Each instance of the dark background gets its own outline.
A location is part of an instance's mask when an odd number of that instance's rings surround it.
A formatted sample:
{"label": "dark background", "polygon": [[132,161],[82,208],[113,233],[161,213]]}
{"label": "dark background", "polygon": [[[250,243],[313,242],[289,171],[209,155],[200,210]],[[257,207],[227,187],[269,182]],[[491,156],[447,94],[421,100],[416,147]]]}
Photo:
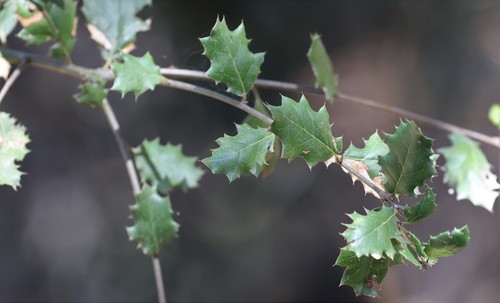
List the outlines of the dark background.
{"label": "dark background", "polygon": [[[148,11],[154,17],[151,31],[138,34],[136,56],[150,50],[158,65],[207,70],[209,63],[197,38],[209,35],[217,16],[224,15],[230,28],[235,28],[243,19],[253,52],[267,51],[260,78],[313,84],[314,80],[306,56],[310,33],[319,32],[331,55],[344,93],[373,99],[492,135],[497,132],[486,119],[489,106],[500,100],[500,3],[494,1],[156,1]],[[29,129],[31,152],[22,164],[22,188],[16,192],[7,187],[0,187],[0,301],[155,301],[156,293],[150,261],[127,238],[125,227],[132,225],[127,206],[134,203],[127,175],[111,132],[101,111],[78,105],[72,98],[80,81],[59,74],[28,68],[20,77],[2,104],[2,110],[11,113]],[[345,214],[380,205],[372,196],[365,197],[359,184],[352,186],[350,178],[335,166],[327,169],[321,164],[310,172],[303,160],[280,160],[274,173],[266,178],[244,177],[229,184],[225,176],[206,173],[199,187],[186,193],[177,190],[171,196],[181,228],[179,237],[161,253],[168,301],[360,301],[349,287],[338,287],[343,269],[332,266],[344,241],[340,235],[349,219]],[[459,255],[442,260],[428,271],[422,272],[410,265],[392,268],[382,286],[381,296],[388,302],[494,302],[500,299],[500,247],[498,205],[494,215],[449,195],[440,175],[431,182],[438,196],[438,211],[413,229],[424,241],[432,234],[469,224],[472,238],[469,247]],[[118,92],[111,92],[108,97],[118,116],[126,142],[135,147],[145,138],[160,137],[162,142],[181,143],[186,154],[204,159],[217,144],[213,141],[225,133],[233,134],[244,114],[219,102],[192,94],[159,87],[136,100],[129,94],[122,101]],[[358,146],[376,130],[392,133],[400,118],[395,115],[336,101],[328,106],[335,136],[344,135],[346,145],[351,141]],[[97,47],[90,39],[80,15],[78,39],[72,56],[76,64],[97,68],[102,64]],[[436,139],[435,148],[449,145],[447,133],[422,126],[425,134]],[[279,91],[261,91],[265,101],[279,105]],[[483,145],[484,150],[497,173],[497,150]],[[28,50],[17,37],[10,37],[9,47]],[[308,96],[315,111],[324,104],[324,99]],[[46,55],[45,47],[28,48],[33,52]],[[208,87],[219,90],[214,84],[204,83]]]}

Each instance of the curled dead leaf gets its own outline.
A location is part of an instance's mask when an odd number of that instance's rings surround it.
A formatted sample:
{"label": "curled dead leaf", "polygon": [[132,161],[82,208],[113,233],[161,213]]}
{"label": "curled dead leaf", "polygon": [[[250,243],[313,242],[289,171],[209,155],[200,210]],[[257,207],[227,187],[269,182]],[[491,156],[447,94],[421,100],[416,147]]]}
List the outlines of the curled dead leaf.
{"label": "curled dead leaf", "polygon": [[[353,168],[361,175],[370,180],[379,188],[384,191],[386,191],[382,183],[383,181],[383,176],[378,176],[372,179],[368,173],[368,166],[362,162],[353,159],[345,158],[344,157],[343,162],[347,164]],[[354,185],[355,181],[360,181],[363,187],[366,194],[371,194],[378,198],[380,197],[377,192],[373,189],[343,168],[344,172],[348,173],[351,177]],[[330,162],[333,163],[335,162]]]}
{"label": "curled dead leaf", "polygon": [[11,65],[5,58],[0,56],[0,77],[7,79],[8,78],[11,66]]}
{"label": "curled dead leaf", "polygon": [[111,50],[112,49],[112,45],[110,41],[106,38],[105,34],[101,31],[95,26],[89,23],[88,25],[87,23],[87,28],[91,35],[91,38],[97,43],[107,50]]}

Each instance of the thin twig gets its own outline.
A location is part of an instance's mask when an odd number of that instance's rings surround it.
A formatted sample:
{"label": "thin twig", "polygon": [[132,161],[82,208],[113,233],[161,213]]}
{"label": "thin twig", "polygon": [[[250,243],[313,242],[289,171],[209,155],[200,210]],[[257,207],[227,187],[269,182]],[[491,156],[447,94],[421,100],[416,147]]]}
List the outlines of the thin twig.
{"label": "thin twig", "polygon": [[[133,193],[135,197],[140,193],[140,184],[136,168],[132,159],[127,149],[127,146],[120,132],[120,127],[113,110],[107,99],[104,99],[103,104],[103,109],[114,136],[116,142],[119,148],[121,155],[126,167],[128,176],[132,187]],[[152,263],[155,279],[159,303],[165,303],[166,301],[165,291],[163,282],[161,266],[158,256],[154,255],[152,257]]]}
{"label": "thin twig", "polygon": [[120,126],[117,120],[113,110],[107,99],[104,99],[103,104],[103,110],[105,114],[109,124],[113,132],[114,137],[120,151],[120,153],[125,164],[129,178],[132,188],[134,196],[137,196],[140,192],[140,184],[137,173],[134,163],[127,150],[127,146],[120,132]]}
{"label": "thin twig", "polygon": [[4,85],[0,91],[0,104],[1,104],[5,96],[19,76],[24,68],[25,62],[24,60],[21,60],[15,70],[13,71],[6,81]]}
{"label": "thin twig", "polygon": [[168,87],[187,91],[206,96],[223,102],[244,111],[249,114],[257,118],[270,125],[273,121],[271,118],[263,114],[249,106],[244,102],[234,99],[222,94],[213,91],[193,84],[165,78],[159,83],[162,85]]}
{"label": "thin twig", "polygon": [[[404,116],[410,119],[418,121],[435,128],[464,135],[486,144],[493,146],[500,149],[500,137],[490,136],[474,131],[405,110],[396,107],[385,105],[380,102],[368,99],[356,97],[341,93],[337,95],[338,100],[373,108]],[[67,65],[63,62],[42,56],[5,48],[0,48],[0,51],[7,60],[12,63],[17,63],[24,59],[30,59],[30,65],[63,74],[82,79],[92,79],[99,78],[108,81],[112,81],[114,77],[113,73],[109,70],[100,68],[95,69],[91,69],[72,64]],[[239,105],[240,101],[228,97],[197,86],[181,85],[168,85],[175,80],[169,79],[169,81],[162,81],[161,85],[190,91],[211,97],[215,96],[219,100],[244,110],[248,113],[268,123],[270,121],[257,112],[244,107],[246,106]],[[309,93],[322,96],[324,93],[322,89],[311,86],[279,81],[258,79],[255,84],[258,87],[284,91]],[[162,74],[168,77],[198,80],[212,81],[204,72],[173,68],[161,68]]]}
{"label": "thin twig", "polygon": [[[444,122],[419,114],[408,111],[397,107],[391,106],[369,99],[352,96],[339,92],[337,96],[338,100],[376,109],[381,110],[406,117],[410,119],[415,120],[432,127],[454,133],[458,133],[469,137],[481,142],[495,147],[500,149],[500,137],[496,137],[490,136],[474,131],[448,123]],[[323,96],[325,92],[320,88],[316,88],[312,86],[279,81],[258,79],[255,84],[258,87],[293,92],[303,92]],[[198,71],[184,70],[172,68],[161,68],[162,74],[168,77],[174,77],[191,79],[196,80],[211,80],[205,73]]]}
{"label": "thin twig", "polygon": [[153,254],[152,258],[152,262],[153,266],[156,285],[158,296],[158,302],[161,303],[166,303],[166,297],[163,280],[162,270],[159,257]]}

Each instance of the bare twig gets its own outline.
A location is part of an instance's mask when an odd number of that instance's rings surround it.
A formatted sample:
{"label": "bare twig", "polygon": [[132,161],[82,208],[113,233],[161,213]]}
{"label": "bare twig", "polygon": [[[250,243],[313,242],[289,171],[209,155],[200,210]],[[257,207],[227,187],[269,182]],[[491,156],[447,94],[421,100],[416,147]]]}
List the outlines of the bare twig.
{"label": "bare twig", "polygon": [[[120,127],[113,110],[107,99],[103,100],[103,109],[114,136],[116,142],[119,148],[121,155],[126,167],[128,176],[132,187],[133,193],[135,197],[140,193],[140,184],[136,168],[130,154],[127,150],[127,146],[123,138],[120,133]],[[161,266],[158,256],[152,254],[152,263],[155,279],[159,303],[165,303],[166,301],[165,291],[163,282]]]}
{"label": "bare twig", "polygon": [[25,62],[24,60],[21,60],[15,70],[13,71],[6,81],[4,85],[0,91],[0,102],[1,104],[5,96],[19,76],[24,68]]}

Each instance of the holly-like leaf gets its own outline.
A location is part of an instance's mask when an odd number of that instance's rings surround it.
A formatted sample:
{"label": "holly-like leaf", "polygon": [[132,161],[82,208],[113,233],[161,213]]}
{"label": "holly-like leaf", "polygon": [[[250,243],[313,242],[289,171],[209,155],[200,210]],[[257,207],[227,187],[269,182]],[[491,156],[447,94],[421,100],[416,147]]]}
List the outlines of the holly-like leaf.
{"label": "holly-like leaf", "polygon": [[225,173],[230,182],[239,177],[242,173],[249,172],[257,177],[266,163],[266,157],[268,153],[273,151],[273,146],[276,136],[265,128],[253,128],[245,124],[241,125],[236,125],[238,134],[234,136],[225,135],[224,137],[218,139],[219,148],[212,150],[212,156],[201,161],[210,168],[213,173]]}
{"label": "holly-like leaf", "polygon": [[156,186],[161,193],[166,194],[175,188],[180,187],[184,190],[197,187],[200,179],[204,171],[195,165],[197,158],[185,156],[182,152],[182,145],[173,145],[169,143],[162,145],[158,138],[151,141],[146,140],[140,145],[133,149],[136,165],[141,179],[144,183],[148,182]]}
{"label": "holly-like leaf", "polygon": [[410,208],[405,208],[404,213],[407,223],[415,223],[425,218],[431,214],[436,210],[437,206],[435,202],[436,196],[430,187],[426,185],[426,192],[422,199],[416,204]]}
{"label": "holly-like leaf", "polygon": [[459,229],[455,228],[451,232],[447,231],[440,234],[436,236],[431,236],[429,242],[424,245],[424,250],[426,254],[429,258],[429,263],[434,264],[436,263],[438,258],[442,257],[446,257],[454,255],[463,250],[467,245],[470,238],[470,232],[468,226],[465,226]]}
{"label": "holly-like leaf", "polygon": [[126,228],[130,241],[138,241],[138,248],[141,248],[144,254],[149,255],[156,255],[160,252],[161,248],[167,244],[176,236],[179,226],[174,220],[172,216],[173,213],[169,197],[162,197],[157,193],[155,188],[145,185],[137,196],[137,203],[130,207],[135,224]]}
{"label": "holly-like leaf", "polygon": [[100,0],[84,0],[82,10],[89,24],[88,28],[91,33],[91,36],[103,49],[102,55],[105,60],[108,60],[121,50],[135,41],[137,32],[149,30],[150,26],[148,21],[142,20],[136,16],[145,6],[153,4],[151,0],[108,0],[104,1]]}
{"label": "holly-like leaf", "polygon": [[352,159],[363,163],[367,166],[368,170],[368,174],[372,179],[380,175],[381,168],[378,162],[378,156],[385,156],[389,152],[389,148],[382,140],[377,132],[376,132],[370,136],[368,140],[363,140],[365,145],[363,148],[359,148],[351,144],[346,150],[344,154],[344,159]]}
{"label": "holly-like leaf", "polygon": [[397,252],[391,240],[394,239],[402,243],[404,242],[399,232],[396,219],[397,212],[392,208],[384,206],[379,210],[375,211],[365,209],[367,215],[362,215],[355,212],[348,215],[353,222],[349,224],[344,224],[347,228],[342,234],[348,243],[348,250],[355,252],[357,257],[366,256],[370,256],[376,259],[380,259],[386,257],[393,259]]}
{"label": "holly-like leaf", "polygon": [[488,113],[488,117],[491,123],[494,125],[498,127],[500,127],[500,104],[493,104],[490,108]]}
{"label": "holly-like leaf", "polygon": [[367,256],[358,257],[353,251],[343,248],[340,252],[335,264],[346,268],[341,280],[340,286],[345,285],[351,286],[357,295],[363,295],[371,297],[378,297],[378,295],[376,287],[382,282],[386,275],[390,266],[396,265],[402,262],[401,258],[397,257],[393,260],[385,258],[377,259]]}
{"label": "holly-like leaf", "polygon": [[400,194],[411,196],[415,196],[415,191],[418,187],[423,185],[426,180],[431,178],[436,174],[434,154],[432,148],[432,140],[424,136],[416,124],[412,121],[405,122],[401,121],[394,134],[390,134],[385,137],[384,141],[389,148],[389,153],[384,156],[379,156],[379,164],[385,177],[384,185],[389,193]]}
{"label": "holly-like leaf", "polygon": [[88,105],[92,107],[102,107],[103,101],[107,94],[107,90],[105,88],[105,82],[88,82],[79,86],[80,91],[73,96],[78,103]]}
{"label": "holly-like leaf", "polygon": [[73,48],[75,41],[73,36],[74,31],[77,1],[71,0],[63,0],[59,3],[52,1],[40,1],[34,2],[39,12],[40,19],[24,27],[18,35],[22,39],[28,44],[39,45],[51,39],[57,42],[51,46],[50,51],[51,56],[56,57],[64,57],[69,58],[70,53]]}
{"label": "holly-like leaf", "polygon": [[0,11],[0,41],[3,45],[6,43],[8,35],[14,30],[17,23],[16,14],[17,0],[7,0],[1,4]]}
{"label": "holly-like leaf", "polygon": [[329,160],[333,155],[340,153],[342,147],[342,142],[341,138],[335,138],[335,143],[332,135],[328,112],[324,106],[317,112],[311,108],[307,99],[303,95],[298,103],[288,97],[282,96],[282,102],[281,106],[268,106],[273,115],[274,121],[271,127],[272,132],[278,136],[283,144],[282,157],[289,159],[300,157],[304,158],[310,168],[320,162]]}
{"label": "holly-like leaf", "polygon": [[116,77],[113,85],[110,89],[119,91],[122,93],[122,97],[128,92],[133,92],[136,99],[147,90],[154,90],[155,86],[162,81],[163,77],[158,66],[154,62],[152,57],[148,51],[143,57],[137,57],[127,54],[123,54],[123,63],[115,63],[113,66],[113,71]]}
{"label": "holly-like leaf", "polygon": [[26,146],[29,141],[29,138],[26,134],[26,130],[24,126],[17,124],[16,120],[8,114],[4,112],[0,112],[0,185],[8,185],[15,189],[19,186],[21,177],[24,173],[19,171],[16,162],[23,160],[25,156],[29,151]]}
{"label": "holly-like leaf", "polygon": [[490,171],[491,167],[484,154],[480,148],[478,143],[466,137],[456,134],[451,134],[449,137],[453,145],[449,147],[439,149],[446,161],[445,166],[444,182],[454,189],[457,194],[457,200],[468,199],[475,205],[483,207],[492,213],[495,201],[499,194],[500,186],[497,181],[497,177]]}
{"label": "holly-like leaf", "polygon": [[324,91],[326,99],[331,101],[337,95],[338,91],[338,79],[334,72],[333,65],[331,61],[324,45],[319,34],[316,33],[311,35],[311,45],[308,51],[307,56],[311,65],[314,74],[316,78],[316,87],[322,87]]}
{"label": "holly-like leaf", "polygon": [[210,36],[199,39],[204,48],[204,54],[210,59],[211,65],[209,69],[206,73],[209,77],[217,82],[221,82],[227,84],[227,91],[240,96],[244,96],[253,86],[260,71],[260,67],[264,60],[264,53],[252,53],[248,48],[249,39],[247,39],[243,22],[235,30],[230,31],[226,24],[224,17],[221,20],[217,19],[215,24],[211,31]]}

